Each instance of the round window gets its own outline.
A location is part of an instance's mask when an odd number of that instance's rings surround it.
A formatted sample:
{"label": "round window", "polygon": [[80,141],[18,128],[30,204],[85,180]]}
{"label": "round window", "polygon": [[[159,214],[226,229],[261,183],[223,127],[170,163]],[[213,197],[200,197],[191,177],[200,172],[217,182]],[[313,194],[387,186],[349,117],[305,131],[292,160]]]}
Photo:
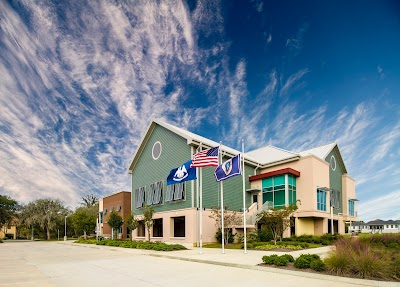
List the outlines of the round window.
{"label": "round window", "polygon": [[334,156],[332,154],[330,161],[330,165],[332,170],[335,171],[336,169],[336,160]]}
{"label": "round window", "polygon": [[158,141],[154,143],[152,150],[152,156],[154,160],[156,160],[160,157],[162,149],[161,143]]}

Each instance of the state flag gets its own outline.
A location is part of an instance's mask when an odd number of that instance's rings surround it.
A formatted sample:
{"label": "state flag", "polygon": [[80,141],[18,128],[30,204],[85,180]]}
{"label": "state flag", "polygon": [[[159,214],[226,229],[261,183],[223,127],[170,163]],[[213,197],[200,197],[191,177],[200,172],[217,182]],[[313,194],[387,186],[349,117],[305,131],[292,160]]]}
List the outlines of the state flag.
{"label": "state flag", "polygon": [[181,166],[177,168],[172,169],[169,174],[167,178],[167,185],[175,184],[191,180],[197,179],[196,168],[191,168],[192,160],[190,160],[186,162]]}
{"label": "state flag", "polygon": [[218,182],[229,178],[234,176],[241,175],[241,157],[239,153],[238,155],[224,162],[224,163],[217,167],[214,173],[215,177]]}

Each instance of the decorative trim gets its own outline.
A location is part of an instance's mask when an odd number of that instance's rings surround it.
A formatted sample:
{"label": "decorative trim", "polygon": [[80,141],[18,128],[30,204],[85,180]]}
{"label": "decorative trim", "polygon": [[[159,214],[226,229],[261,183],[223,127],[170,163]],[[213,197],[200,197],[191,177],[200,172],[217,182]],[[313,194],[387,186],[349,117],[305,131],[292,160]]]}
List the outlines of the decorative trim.
{"label": "decorative trim", "polygon": [[[159,159],[161,155],[162,151],[162,146],[160,142],[161,141],[157,141],[153,144],[152,151],[152,158],[155,160]],[[158,144],[160,149],[159,152],[158,156],[155,156],[154,154],[154,150],[157,144]]]}
{"label": "decorative trim", "polygon": [[300,172],[291,168],[284,168],[286,169],[282,169],[269,172],[256,175],[252,176],[249,177],[249,181],[253,181],[266,178],[277,176],[277,175],[290,174],[296,177],[300,177]]}

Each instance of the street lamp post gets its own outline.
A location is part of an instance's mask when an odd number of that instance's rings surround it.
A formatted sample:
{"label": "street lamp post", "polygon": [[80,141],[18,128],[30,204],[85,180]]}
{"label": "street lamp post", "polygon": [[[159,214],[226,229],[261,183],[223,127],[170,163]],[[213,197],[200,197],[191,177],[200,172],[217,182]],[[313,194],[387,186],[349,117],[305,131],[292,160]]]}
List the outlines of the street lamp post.
{"label": "street lamp post", "polygon": [[67,216],[65,216],[65,228],[64,241],[67,241],[67,229],[66,220]]}

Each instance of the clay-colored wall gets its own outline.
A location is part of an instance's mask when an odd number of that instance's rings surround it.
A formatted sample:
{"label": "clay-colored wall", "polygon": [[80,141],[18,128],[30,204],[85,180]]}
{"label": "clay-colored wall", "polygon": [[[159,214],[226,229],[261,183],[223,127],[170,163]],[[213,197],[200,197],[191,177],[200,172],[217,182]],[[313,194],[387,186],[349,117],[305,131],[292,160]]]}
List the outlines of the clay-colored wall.
{"label": "clay-colored wall", "polygon": [[[348,200],[350,199],[354,199],[356,198],[355,191],[355,180],[349,176],[347,175],[343,175],[342,178],[343,198],[343,203],[342,201],[343,207],[343,212],[345,215],[349,215]],[[358,202],[355,202],[354,210],[356,213],[356,203]]]}
{"label": "clay-colored wall", "polygon": [[[126,233],[126,226],[125,222],[131,212],[131,192],[120,192],[104,198],[103,199],[103,211],[107,208],[107,214],[103,215],[103,235],[112,235],[111,227],[107,223],[111,212],[110,208],[113,206],[115,211],[123,218],[124,223],[122,227],[122,238],[127,238]],[[121,205],[121,210],[117,212],[118,205]]]}

